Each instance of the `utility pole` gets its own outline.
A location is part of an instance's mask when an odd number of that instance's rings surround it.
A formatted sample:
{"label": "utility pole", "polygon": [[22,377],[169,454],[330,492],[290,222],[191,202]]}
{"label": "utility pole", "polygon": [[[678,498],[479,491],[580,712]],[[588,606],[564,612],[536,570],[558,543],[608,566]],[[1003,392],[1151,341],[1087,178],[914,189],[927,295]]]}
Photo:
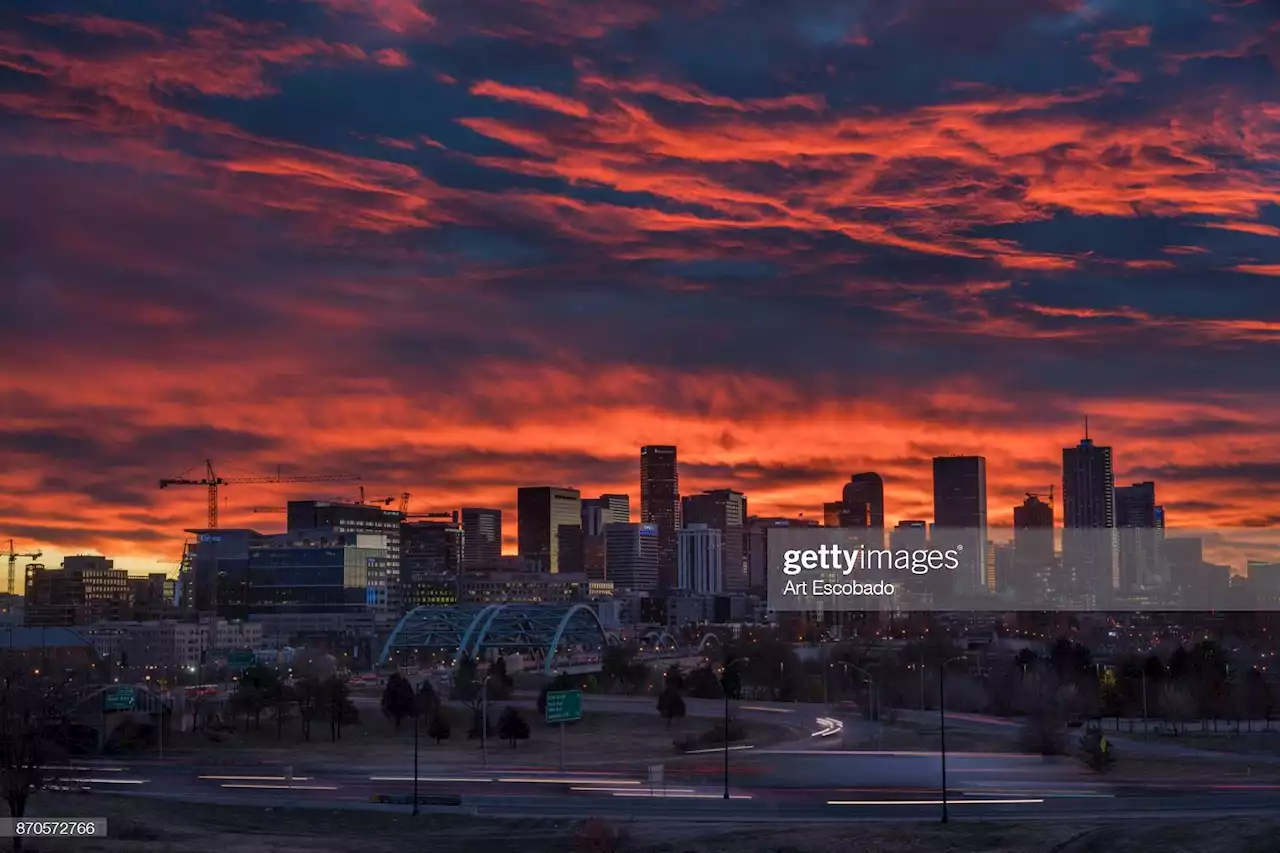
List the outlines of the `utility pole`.
{"label": "utility pole", "polygon": [[965,656],[957,656],[943,662],[939,668],[939,703],[940,737],[942,813],[941,818],[941,823],[947,823],[949,819],[948,808],[948,792],[946,766],[945,721],[945,671],[947,666],[955,661],[964,660]]}
{"label": "utility pole", "polygon": [[723,791],[723,799],[728,802],[730,798],[729,783],[729,737],[730,733],[729,694],[726,683],[731,669],[734,665],[747,662],[750,658],[738,658],[726,664],[721,679],[721,686],[724,699],[724,708],[723,729],[724,747],[723,758],[724,762]]}

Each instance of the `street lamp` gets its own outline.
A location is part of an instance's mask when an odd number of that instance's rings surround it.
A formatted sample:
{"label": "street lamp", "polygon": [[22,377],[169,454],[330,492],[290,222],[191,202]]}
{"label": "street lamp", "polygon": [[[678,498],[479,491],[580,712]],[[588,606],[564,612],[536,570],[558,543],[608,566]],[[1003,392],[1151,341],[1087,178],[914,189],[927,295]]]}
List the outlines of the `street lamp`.
{"label": "street lamp", "polygon": [[487,685],[492,675],[486,675],[482,682],[482,725],[481,730],[483,761],[483,766],[487,768],[487,761],[488,757],[487,748]]}
{"label": "street lamp", "polygon": [[955,661],[965,660],[965,655],[959,655],[946,660],[941,663],[939,669],[939,700],[941,763],[942,823],[948,823],[948,792],[947,785],[946,762],[945,725],[945,671],[947,666]]}
{"label": "street lamp", "polygon": [[731,661],[725,665],[721,680],[721,686],[724,699],[724,729],[723,733],[724,743],[724,786],[723,797],[727,802],[730,798],[729,785],[729,750],[730,736],[729,693],[726,682],[731,668],[737,664],[749,662],[749,658],[743,657]]}
{"label": "street lamp", "polygon": [[847,676],[847,669],[851,668],[863,675],[866,679],[869,686],[869,711],[872,720],[878,723],[879,719],[879,696],[874,677],[866,670],[854,664],[847,662],[840,662],[840,665],[846,668],[846,678]]}

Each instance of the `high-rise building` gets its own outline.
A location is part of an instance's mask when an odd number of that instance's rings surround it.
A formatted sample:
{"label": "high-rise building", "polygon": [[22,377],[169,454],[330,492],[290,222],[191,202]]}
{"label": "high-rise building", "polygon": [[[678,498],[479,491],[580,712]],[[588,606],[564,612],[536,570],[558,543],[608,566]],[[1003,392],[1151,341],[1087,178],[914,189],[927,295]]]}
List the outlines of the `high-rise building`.
{"label": "high-rise building", "polygon": [[833,501],[823,503],[823,526],[828,527],[841,527],[844,509],[844,505],[843,501]]}
{"label": "high-rise building", "polygon": [[1055,521],[1053,505],[1044,501],[1037,495],[1028,494],[1022,505],[1013,508],[1013,566],[1008,584],[1023,600],[1039,596],[1058,579],[1054,577],[1055,553],[1054,527]]}
{"label": "high-rise building", "polygon": [[655,524],[629,523],[611,523],[605,527],[606,569],[607,578],[616,588],[636,591],[653,592],[658,590],[658,575],[659,531]]}
{"label": "high-rise building", "polygon": [[462,507],[461,514],[463,544],[461,562],[463,568],[489,567],[497,563],[501,556],[502,538],[502,513],[500,509],[473,507]]}
{"label": "high-rise building", "polygon": [[464,522],[462,527],[447,521],[426,520],[406,522],[402,525],[400,566],[405,599],[408,607],[430,604],[452,603],[458,601],[459,573],[465,561],[467,532]]}
{"label": "high-rise building", "polygon": [[560,528],[565,527],[582,528],[581,498],[579,490],[571,488],[543,486],[539,487],[523,487],[518,490],[517,503],[518,550],[520,555],[541,571],[555,573],[560,571]]}
{"label": "high-rise building", "polygon": [[986,588],[987,499],[985,458],[980,456],[934,457],[933,464],[934,538],[941,537],[941,542],[935,542],[934,547],[959,550],[960,565],[954,572],[954,591],[958,593],[974,593]]}
{"label": "high-rise building", "polygon": [[840,525],[846,527],[869,527],[883,530],[885,524],[884,517],[884,489],[882,477],[873,472],[864,472],[852,475],[849,483],[844,486],[842,498],[845,507],[847,523]]}
{"label": "high-rise building", "polygon": [[655,525],[658,532],[658,581],[660,589],[669,589],[677,583],[677,532],[681,526],[677,454],[676,446],[650,445],[641,448],[640,464],[641,522]]}
{"label": "high-rise building", "polygon": [[1063,572],[1075,591],[1090,595],[1098,602],[1108,602],[1119,585],[1115,528],[1115,498],[1112,448],[1095,445],[1086,434],[1077,447],[1063,449]]}
{"label": "high-rise building", "polygon": [[1120,589],[1128,593],[1167,586],[1160,564],[1159,552],[1163,529],[1163,509],[1156,506],[1155,483],[1148,481],[1114,489],[1115,523],[1118,532]]}
{"label": "high-rise building", "polygon": [[747,516],[747,499],[742,493],[731,489],[719,489],[683,498],[681,502],[683,524],[687,527],[702,525],[720,532],[723,572],[723,591],[729,593],[745,592],[749,585],[744,550],[745,523]]}
{"label": "high-rise building", "polygon": [[606,575],[604,530],[606,525],[614,523],[628,523],[630,519],[630,504],[628,495],[616,494],[604,494],[597,498],[583,499],[581,511],[582,529],[581,539],[582,565],[581,569],[591,580],[604,580]]}
{"label": "high-rise building", "polygon": [[901,520],[890,534],[890,548],[895,551],[905,551],[928,550],[928,535],[927,522],[923,520]]}
{"label": "high-rise building", "polygon": [[768,580],[768,534],[771,529],[794,527],[807,528],[819,526],[817,521],[803,518],[765,517],[749,516],[745,527],[744,546],[745,556],[748,566],[748,587],[752,594],[763,596],[767,594]]}
{"label": "high-rise building", "polygon": [[386,537],[386,559],[379,561],[373,585],[377,590],[385,590],[386,608],[390,611],[397,612],[404,609],[403,579],[399,562],[401,550],[400,543],[402,516],[398,511],[372,505],[319,501],[290,501],[287,506],[287,528],[289,532],[326,529],[338,533],[357,533]]}
{"label": "high-rise building", "polygon": [[722,546],[722,531],[702,523],[687,524],[679,533],[679,545],[678,560],[679,576],[678,585],[680,589],[699,594],[721,594],[725,592],[724,557]]}

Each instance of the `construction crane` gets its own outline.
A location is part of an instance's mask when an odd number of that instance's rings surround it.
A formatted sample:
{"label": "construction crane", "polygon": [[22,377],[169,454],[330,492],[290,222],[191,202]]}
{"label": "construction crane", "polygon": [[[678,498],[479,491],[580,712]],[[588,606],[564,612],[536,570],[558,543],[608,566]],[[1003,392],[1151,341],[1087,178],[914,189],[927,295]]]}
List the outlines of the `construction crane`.
{"label": "construction crane", "polygon": [[14,541],[10,538],[7,551],[4,552],[8,559],[8,595],[15,595],[16,562],[19,557],[29,558],[33,560],[37,560],[42,556],[42,552],[38,551],[31,553],[22,553],[16,552]]}
{"label": "construction crane", "polygon": [[[360,505],[373,505],[380,504],[388,506],[398,500],[394,495],[374,500],[366,500],[364,487],[360,487],[360,496],[358,500],[342,497],[327,498],[326,501],[338,503],[348,503]],[[251,509],[253,513],[287,513],[287,506],[258,506]]]}
{"label": "construction crane", "polygon": [[208,500],[208,529],[216,529],[218,525],[218,490],[220,486],[235,484],[259,484],[358,481],[359,476],[343,475],[319,475],[285,476],[278,472],[275,476],[221,477],[216,473],[211,460],[206,460],[205,476],[198,479],[186,476],[187,471],[178,477],[159,480],[159,488],[163,489],[173,486],[203,486],[207,488]]}
{"label": "construction crane", "polygon": [[1037,498],[1035,499],[1047,498],[1048,505],[1052,507],[1054,504],[1055,485],[1049,485],[1047,493],[1031,492],[1026,492],[1025,495],[1028,498]]}

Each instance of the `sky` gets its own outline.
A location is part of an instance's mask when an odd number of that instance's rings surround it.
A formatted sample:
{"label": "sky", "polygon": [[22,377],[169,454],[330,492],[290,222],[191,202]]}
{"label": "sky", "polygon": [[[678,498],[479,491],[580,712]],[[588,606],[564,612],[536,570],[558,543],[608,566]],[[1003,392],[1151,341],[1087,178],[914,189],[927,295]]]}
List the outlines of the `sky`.
{"label": "sky", "polygon": [[[1061,483],[1061,449],[1080,440],[1086,413],[1094,440],[1114,447],[1118,483],[1154,479],[1170,526],[1275,526],[1280,505],[1280,15],[1271,0],[686,0],[210,0],[7,0],[0,9],[0,512],[0,539],[47,554],[102,552],[134,570],[163,570],[205,515],[203,489],[158,489],[156,482],[213,459],[222,475],[357,473],[369,497],[410,492],[417,513],[478,504],[503,508],[511,550],[516,486],[554,484],[638,496],[638,447],[649,442],[679,445],[682,492],[736,486],[756,513],[816,516],[857,470],[884,476],[888,520],[931,517],[931,456],[976,453],[987,457],[991,521],[1007,522],[1024,493]],[[250,512],[291,498],[355,496],[355,483],[225,487],[221,525],[278,530],[284,517]]]}

